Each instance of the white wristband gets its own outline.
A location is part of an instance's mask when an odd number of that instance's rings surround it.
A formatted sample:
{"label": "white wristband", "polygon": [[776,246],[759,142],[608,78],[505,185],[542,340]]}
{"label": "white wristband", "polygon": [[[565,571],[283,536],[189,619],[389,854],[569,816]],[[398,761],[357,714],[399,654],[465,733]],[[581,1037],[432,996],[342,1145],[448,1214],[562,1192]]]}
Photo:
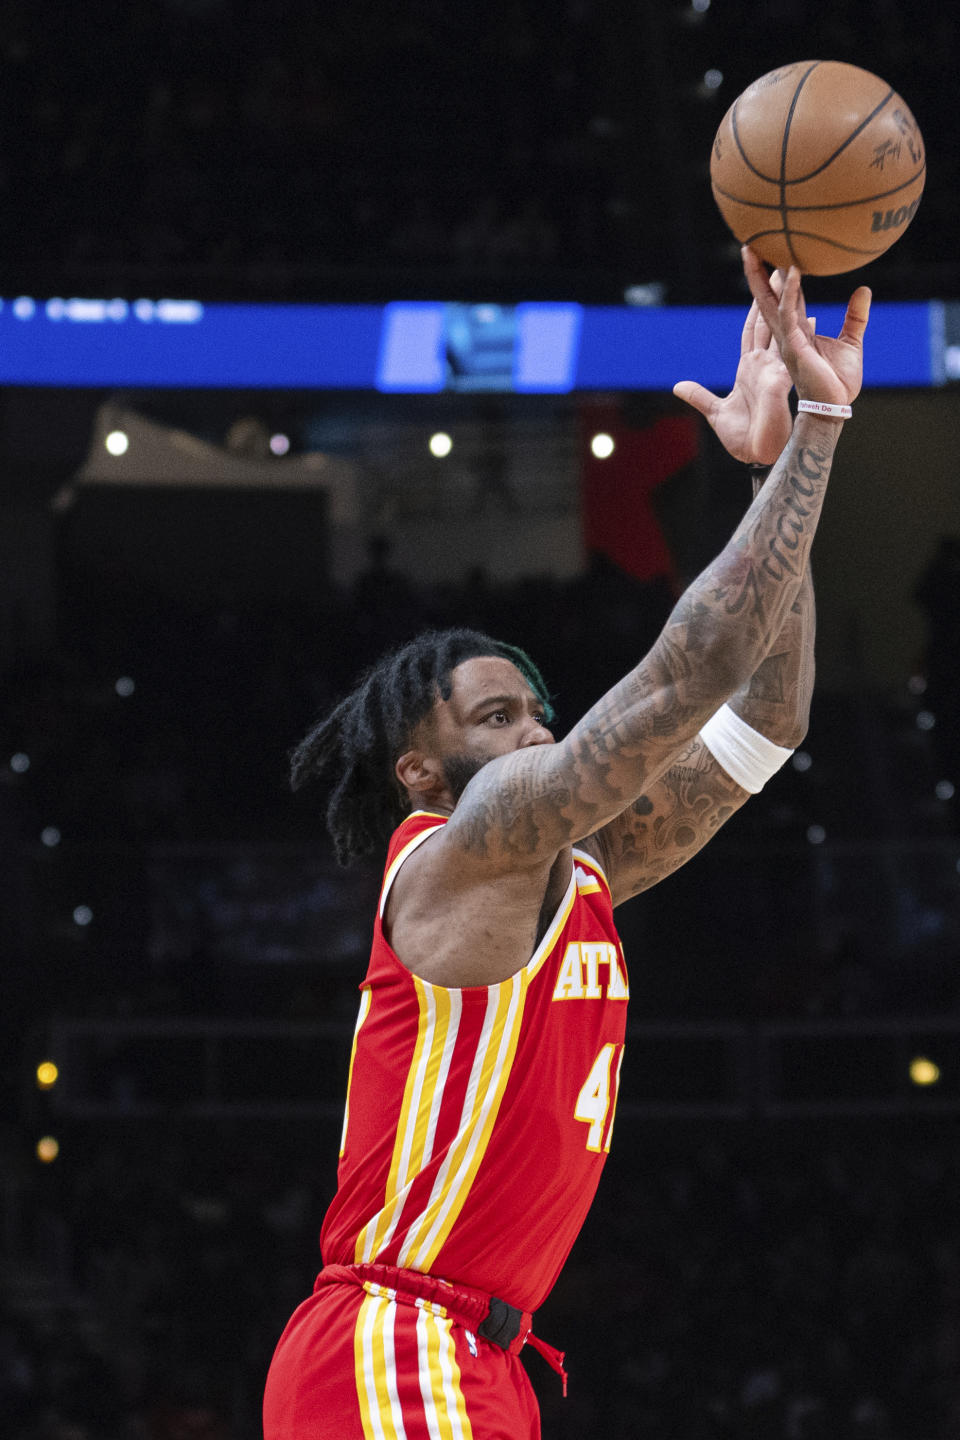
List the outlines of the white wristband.
{"label": "white wristband", "polygon": [[729,705],[724,704],[701,729],[700,738],[723,769],[743,789],[752,794],[758,793],[764,785],[786,762],[794,751],[777,745],[750,727]]}
{"label": "white wristband", "polygon": [[852,417],[852,409],[850,405],[838,405],[814,400],[800,399],[797,406],[798,411],[810,413],[833,418],[847,419]]}

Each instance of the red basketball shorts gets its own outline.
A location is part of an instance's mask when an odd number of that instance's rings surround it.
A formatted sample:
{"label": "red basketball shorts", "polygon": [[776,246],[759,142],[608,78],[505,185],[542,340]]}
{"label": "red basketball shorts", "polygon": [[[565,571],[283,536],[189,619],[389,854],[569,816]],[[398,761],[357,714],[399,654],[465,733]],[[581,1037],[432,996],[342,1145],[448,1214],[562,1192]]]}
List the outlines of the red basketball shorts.
{"label": "red basketball shorts", "polygon": [[320,1283],[315,1291],[295,1312],[279,1340],[267,1378],[263,1411],[265,1440],[540,1440],[538,1404],[520,1358],[477,1336],[453,1315],[457,1307],[372,1284]]}

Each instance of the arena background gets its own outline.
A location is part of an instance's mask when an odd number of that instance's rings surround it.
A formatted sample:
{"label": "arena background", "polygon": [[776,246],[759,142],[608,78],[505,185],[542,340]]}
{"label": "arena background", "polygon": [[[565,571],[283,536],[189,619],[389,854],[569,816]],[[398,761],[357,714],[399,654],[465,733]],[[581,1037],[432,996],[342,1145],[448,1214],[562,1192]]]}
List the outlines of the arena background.
{"label": "arena background", "polygon": [[[960,270],[956,248],[958,16],[953,6],[742,1],[510,0],[460,8],[433,0],[244,6],[224,0],[7,1],[0,9],[0,319],[47,314],[50,299],[342,305],[445,302],[490,319],[528,302],[607,307],[746,306],[736,249],[712,206],[706,162],[719,117],[748,81],[789,59],[834,57],[877,71],[910,102],[928,142],[929,182],[916,220],[888,255],[862,272],[881,303],[939,305],[933,384],[870,387],[847,428],[814,560],[819,606],[819,684],[804,750],[689,868],[621,913],[634,999],[614,1153],[587,1227],[537,1329],[569,1352],[570,1399],[533,1357],[547,1436],[659,1440],[953,1440],[960,1426],[958,739],[959,504],[957,478]],[[475,623],[532,649],[568,722],[644,651],[680,586],[721,542],[747,496],[746,478],[664,388],[529,394],[465,383],[454,365],[438,394],[318,387],[10,383],[0,393],[0,745],[2,1114],[0,1118],[0,1427],[15,1440],[253,1440],[270,1349],[317,1269],[316,1233],[332,1188],[349,1043],[378,873],[336,870],[314,798],[286,792],[285,753],[369,658],[428,623]],[[843,301],[850,279],[810,281],[811,309]],[[702,378],[695,344],[675,378]]]}

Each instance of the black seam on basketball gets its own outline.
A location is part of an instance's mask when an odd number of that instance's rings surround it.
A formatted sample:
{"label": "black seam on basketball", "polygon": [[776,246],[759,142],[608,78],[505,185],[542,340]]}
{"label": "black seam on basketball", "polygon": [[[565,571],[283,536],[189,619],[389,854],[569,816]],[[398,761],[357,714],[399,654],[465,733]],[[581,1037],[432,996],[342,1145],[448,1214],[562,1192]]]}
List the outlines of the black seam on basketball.
{"label": "black seam on basketball", "polygon": [[821,62],[817,61],[812,64],[798,82],[791,100],[784,126],[782,139],[779,183],[780,195],[780,209],[784,238],[793,263],[799,265],[791,240],[786,202],[786,157],[791,125],[801,90],[812,72]]}
{"label": "black seam on basketball", "polygon": [[[795,212],[806,212],[836,210],[873,203],[893,196],[914,183],[925,174],[926,167],[925,162],[917,172],[899,185],[890,190],[852,200],[819,205],[788,204],[786,208]],[[767,202],[743,198],[718,186],[711,181],[714,192],[728,200],[745,207],[781,210],[780,204],[774,200]]]}
{"label": "black seam on basketball", "polygon": [[784,181],[785,184],[797,184],[813,178],[827,168],[864,129],[895,96],[896,92],[891,88],[885,97],[875,108],[850,134],[833,154],[809,174]]}
{"label": "black seam on basketball", "polygon": [[[779,183],[778,178],[761,172],[753,163],[748,156],[745,148],[740,138],[737,122],[737,114],[741,96],[735,101],[731,112],[730,121],[734,140],[741,159],[748,170],[762,180],[775,185]],[[823,62],[813,62],[812,69]]]}
{"label": "black seam on basketball", "polygon": [[[889,246],[878,249],[864,249],[848,245],[815,232],[807,232],[794,229],[793,234],[797,239],[812,240],[852,254],[873,257],[885,253]],[[774,236],[783,236],[786,240],[786,232],[780,229],[768,229],[754,233],[741,243],[745,245],[751,245],[758,240]]]}
{"label": "black seam on basketball", "polygon": [[737,114],[738,100],[734,105],[731,115],[731,128],[736,146],[744,165],[755,175],[763,181],[775,184],[777,183],[775,177],[768,176],[759,171],[755,165],[751,162],[740,139],[737,123]]}

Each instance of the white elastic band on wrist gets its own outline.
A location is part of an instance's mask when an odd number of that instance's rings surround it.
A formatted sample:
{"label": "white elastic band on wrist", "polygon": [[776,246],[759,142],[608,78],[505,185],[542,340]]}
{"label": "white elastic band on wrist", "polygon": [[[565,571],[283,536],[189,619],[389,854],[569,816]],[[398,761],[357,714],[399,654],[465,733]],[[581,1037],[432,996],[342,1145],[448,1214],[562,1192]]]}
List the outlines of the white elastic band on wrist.
{"label": "white elastic band on wrist", "polygon": [[797,406],[798,411],[839,419],[847,419],[852,417],[852,407],[848,405],[838,405],[814,400],[800,399]]}
{"label": "white elastic band on wrist", "polygon": [[743,789],[752,794],[758,793],[764,785],[786,762],[794,751],[775,744],[748,725],[729,705],[724,704],[701,729],[700,738],[723,769]]}

